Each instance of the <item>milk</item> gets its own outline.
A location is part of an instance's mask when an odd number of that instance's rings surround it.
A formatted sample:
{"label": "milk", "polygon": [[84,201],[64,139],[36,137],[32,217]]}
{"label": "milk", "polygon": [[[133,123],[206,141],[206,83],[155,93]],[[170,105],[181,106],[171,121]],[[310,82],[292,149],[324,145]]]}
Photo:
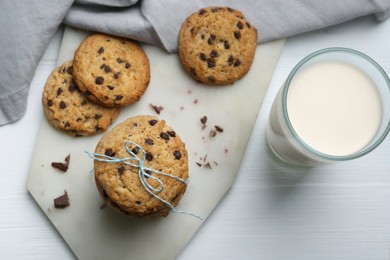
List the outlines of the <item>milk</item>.
{"label": "milk", "polygon": [[[282,120],[282,109],[281,102],[275,102],[271,110],[270,121],[267,131],[268,140],[272,149],[285,160],[300,164],[311,164],[313,159],[310,152],[296,144],[300,142],[320,153],[333,156],[346,156],[356,153],[367,145],[376,134],[381,123],[382,117],[382,104],[380,95],[375,84],[369,76],[356,66],[340,61],[323,61],[312,64],[297,73],[290,83],[286,99],[287,112],[292,128],[300,140],[296,142]],[[278,94],[277,99],[282,99],[282,89]]]}

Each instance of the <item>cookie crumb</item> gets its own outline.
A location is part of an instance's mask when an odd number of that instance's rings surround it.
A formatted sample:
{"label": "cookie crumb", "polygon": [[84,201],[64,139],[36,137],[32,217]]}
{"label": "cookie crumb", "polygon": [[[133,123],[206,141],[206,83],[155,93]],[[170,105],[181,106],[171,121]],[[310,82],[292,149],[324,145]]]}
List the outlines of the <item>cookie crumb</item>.
{"label": "cookie crumb", "polygon": [[210,130],[210,132],[209,136],[213,138],[217,135],[217,132],[214,130]]}
{"label": "cookie crumb", "polygon": [[194,99],[193,103],[196,104],[198,104],[198,99]]}
{"label": "cookie crumb", "polygon": [[215,125],[215,130],[220,133],[221,133],[225,130],[223,128],[217,125]]}
{"label": "cookie crumb", "polygon": [[203,167],[208,169],[212,169],[211,165],[208,161],[207,163],[203,165]]}
{"label": "cookie crumb", "polygon": [[[67,172],[69,166],[70,160],[70,154],[69,154],[65,157],[65,161],[64,163],[60,162],[52,162],[51,165],[52,167],[57,169],[63,172]],[[43,168],[43,165],[42,166]]]}
{"label": "cookie crumb", "polygon": [[66,190],[64,190],[64,194],[54,199],[54,207],[58,209],[62,209],[68,207],[70,205],[69,200],[68,194],[67,194]]}

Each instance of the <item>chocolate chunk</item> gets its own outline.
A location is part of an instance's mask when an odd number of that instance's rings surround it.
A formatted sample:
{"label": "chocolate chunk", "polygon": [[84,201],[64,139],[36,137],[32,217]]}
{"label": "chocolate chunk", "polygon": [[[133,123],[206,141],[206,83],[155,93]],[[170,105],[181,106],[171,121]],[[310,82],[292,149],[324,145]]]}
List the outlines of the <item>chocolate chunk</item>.
{"label": "chocolate chunk", "polygon": [[94,120],[95,118],[96,120],[101,118],[103,116],[100,114],[95,114],[94,116]]}
{"label": "chocolate chunk", "polygon": [[234,63],[235,68],[236,67],[241,65],[241,62],[238,58]]}
{"label": "chocolate chunk", "polygon": [[153,119],[149,121],[149,124],[152,126],[154,126],[158,121],[154,119]]}
{"label": "chocolate chunk", "polygon": [[243,25],[241,21],[239,21],[236,26],[237,26],[238,29],[242,30],[243,29]]}
{"label": "chocolate chunk", "polygon": [[65,109],[67,106],[65,102],[63,101],[60,102],[60,107],[61,109]]}
{"label": "chocolate chunk", "polygon": [[73,66],[71,66],[66,69],[66,70],[68,74],[72,75],[73,70]]}
{"label": "chocolate chunk", "polygon": [[203,9],[202,8],[199,12],[199,15],[202,15],[206,13],[207,11]]}
{"label": "chocolate chunk", "polygon": [[224,129],[221,127],[217,125],[215,127],[216,131],[221,133],[221,131],[222,133]]}
{"label": "chocolate chunk", "polygon": [[52,167],[64,172],[66,172],[68,169],[70,161],[70,154],[65,157],[65,162],[52,162],[51,165]]}
{"label": "chocolate chunk", "polygon": [[214,60],[209,59],[207,62],[208,68],[212,68],[216,66],[214,65],[216,65]]}
{"label": "chocolate chunk", "polygon": [[176,135],[175,131],[167,131],[168,134],[172,137],[176,137]]}
{"label": "chocolate chunk", "polygon": [[224,41],[224,47],[225,49],[229,49],[230,47],[230,43],[228,41]]}
{"label": "chocolate chunk", "polygon": [[68,89],[70,92],[73,92],[77,90],[77,86],[72,82],[69,86]]}
{"label": "chocolate chunk", "polygon": [[175,158],[176,159],[178,160],[181,159],[181,152],[177,150],[176,151],[175,150],[173,154]]}
{"label": "chocolate chunk", "polygon": [[103,84],[104,80],[104,78],[100,76],[95,79],[95,83],[99,85]]}
{"label": "chocolate chunk", "polygon": [[57,91],[56,95],[57,94],[58,97],[63,91],[62,88],[58,88]]}
{"label": "chocolate chunk", "polygon": [[164,108],[162,106],[158,106],[151,104],[150,103],[151,108],[155,110],[154,111],[158,114],[162,113],[161,112]]}
{"label": "chocolate chunk", "polygon": [[153,145],[154,143],[152,139],[148,138],[145,140],[145,142],[146,144]]}
{"label": "chocolate chunk", "polygon": [[53,105],[53,101],[52,100],[48,100],[47,103],[48,107],[51,107]]}
{"label": "chocolate chunk", "polygon": [[110,90],[112,90],[116,87],[109,85],[107,85],[107,88]]}
{"label": "chocolate chunk", "polygon": [[127,62],[126,61],[125,68],[127,69],[131,67],[131,64]]}
{"label": "chocolate chunk", "polygon": [[138,154],[139,150],[139,147],[137,146],[131,150],[134,154]]}
{"label": "chocolate chunk", "polygon": [[165,140],[169,140],[170,138],[168,134],[164,132],[161,132],[160,135],[161,138]]}
{"label": "chocolate chunk", "polygon": [[115,100],[120,100],[124,97],[121,95],[116,95],[115,98]]}
{"label": "chocolate chunk", "polygon": [[117,58],[116,60],[119,64],[124,62],[121,58]]}
{"label": "chocolate chunk", "polygon": [[98,51],[99,54],[102,54],[104,52],[104,48],[102,47],[100,47]]}
{"label": "chocolate chunk", "polygon": [[112,148],[107,148],[109,149],[106,149],[104,154],[107,156],[112,157],[113,157],[115,156],[115,152],[113,152]]}
{"label": "chocolate chunk", "polygon": [[235,31],[234,33],[234,37],[239,40],[241,38],[241,34],[240,31]]}
{"label": "chocolate chunk", "polygon": [[200,120],[202,124],[206,124],[207,120],[207,116],[203,116]]}
{"label": "chocolate chunk", "polygon": [[121,176],[125,171],[125,168],[126,167],[122,166],[118,168],[118,171]]}
{"label": "chocolate chunk", "polygon": [[70,205],[69,200],[68,194],[67,193],[65,189],[64,194],[65,195],[62,195],[54,199],[54,207],[58,209],[62,209],[68,207]]}
{"label": "chocolate chunk", "polygon": [[147,152],[145,155],[145,159],[149,161],[152,161],[153,159],[153,155],[151,153]]}
{"label": "chocolate chunk", "polygon": [[206,55],[204,53],[200,53],[200,59],[204,61],[208,60],[207,59]]}

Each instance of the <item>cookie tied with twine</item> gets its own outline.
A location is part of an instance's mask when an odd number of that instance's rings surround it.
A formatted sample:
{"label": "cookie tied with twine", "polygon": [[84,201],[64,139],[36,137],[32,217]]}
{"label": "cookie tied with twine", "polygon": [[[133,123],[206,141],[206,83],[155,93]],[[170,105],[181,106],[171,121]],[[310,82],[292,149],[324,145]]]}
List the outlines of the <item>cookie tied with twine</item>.
{"label": "cookie tied with twine", "polygon": [[171,212],[187,214],[200,219],[202,218],[195,214],[175,209],[187,188],[188,174],[188,155],[184,143],[172,128],[163,121],[153,116],[137,116],[126,120],[105,134],[96,146],[95,153],[87,153],[94,161],[94,173],[97,187],[100,194],[107,205],[124,214],[142,218],[166,216]]}

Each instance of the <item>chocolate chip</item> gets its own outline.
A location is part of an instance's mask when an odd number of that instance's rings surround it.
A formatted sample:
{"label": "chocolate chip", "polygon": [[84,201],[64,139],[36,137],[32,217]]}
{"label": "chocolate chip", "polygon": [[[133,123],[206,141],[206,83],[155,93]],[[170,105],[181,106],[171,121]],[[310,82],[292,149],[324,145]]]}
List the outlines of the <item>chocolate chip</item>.
{"label": "chocolate chip", "polygon": [[172,137],[176,137],[176,135],[175,131],[167,131],[168,134]]}
{"label": "chocolate chip", "polygon": [[107,148],[109,149],[106,149],[104,154],[107,156],[112,157],[116,156],[115,155],[115,153],[112,148]]}
{"label": "chocolate chip", "polygon": [[158,121],[154,119],[153,119],[149,121],[149,124],[152,126],[154,126]]}
{"label": "chocolate chip", "polygon": [[94,116],[94,120],[95,118],[96,120],[102,117],[102,115],[100,114],[95,114]]}
{"label": "chocolate chip", "polygon": [[146,144],[153,145],[154,143],[152,139],[148,138],[145,140],[145,142]]}
{"label": "chocolate chip", "polygon": [[216,131],[221,133],[221,131],[222,133],[224,129],[221,127],[217,125],[215,127]]}
{"label": "chocolate chip", "polygon": [[65,123],[65,128],[66,128],[70,127],[70,123],[68,122]]}
{"label": "chocolate chip", "polygon": [[65,109],[67,106],[65,102],[63,101],[60,102],[60,107],[61,109]]}
{"label": "chocolate chip", "polygon": [[234,36],[236,39],[240,39],[241,38],[241,34],[240,31],[236,31],[234,32]]}
{"label": "chocolate chip", "polygon": [[95,83],[99,85],[103,84],[104,80],[104,78],[100,76],[95,79]]}
{"label": "chocolate chip", "polygon": [[53,101],[52,100],[48,100],[47,103],[48,107],[51,107],[53,105]]}
{"label": "chocolate chip", "polygon": [[210,76],[207,78],[209,82],[215,82],[215,78],[212,76]]}
{"label": "chocolate chip", "polygon": [[153,155],[151,153],[147,152],[145,155],[145,159],[149,161],[152,161],[153,159]]}
{"label": "chocolate chip", "polygon": [[70,92],[73,92],[77,90],[77,86],[72,82],[69,86],[68,89]]}
{"label": "chocolate chip", "polygon": [[65,157],[65,162],[52,162],[51,165],[52,167],[62,171],[65,172],[67,171],[69,166],[70,160],[70,154]]}
{"label": "chocolate chip", "polygon": [[246,26],[249,28],[251,28],[251,25],[247,22],[246,21]]}
{"label": "chocolate chip", "polygon": [[213,57],[218,57],[218,53],[214,50],[212,52],[211,50],[210,57],[215,58]]}
{"label": "chocolate chip", "polygon": [[136,201],[136,203],[137,205],[141,205],[142,202],[140,201]]}
{"label": "chocolate chip", "polygon": [[236,67],[241,65],[241,62],[238,58],[234,63],[235,68]]}
{"label": "chocolate chip", "polygon": [[207,62],[208,67],[211,68],[215,67],[216,64],[215,63],[213,60],[209,59]]}
{"label": "chocolate chip", "polygon": [[206,124],[207,120],[207,116],[203,116],[200,120],[202,124]]}
{"label": "chocolate chip", "polygon": [[103,129],[97,125],[95,125],[95,131],[101,131]]}
{"label": "chocolate chip", "polygon": [[125,171],[125,168],[126,167],[122,166],[118,168],[118,171],[121,176]]}
{"label": "chocolate chip", "polygon": [[162,106],[158,106],[151,104],[150,103],[151,108],[154,109],[154,110],[157,114],[161,114],[160,113],[164,108]]}
{"label": "chocolate chip", "polygon": [[202,15],[206,13],[207,11],[203,9],[202,8],[199,12],[199,15]]}
{"label": "chocolate chip", "polygon": [[76,120],[77,122],[82,121],[82,118],[78,117]]}
{"label": "chocolate chip", "polygon": [[92,95],[92,93],[88,90],[86,90],[85,94],[88,96]]}
{"label": "chocolate chip", "polygon": [[100,47],[98,51],[99,54],[102,54],[104,52],[104,48],[102,47]]}
{"label": "chocolate chip", "polygon": [[237,28],[241,30],[242,28],[243,30],[243,25],[241,21],[240,20],[237,24]]}
{"label": "chocolate chip", "polygon": [[208,60],[207,59],[206,55],[204,53],[200,53],[200,59],[204,61]]}
{"label": "chocolate chip", "polygon": [[57,96],[58,96],[63,92],[62,88],[58,88],[57,91]]}
{"label": "chocolate chip", "polygon": [[108,65],[104,64],[99,68],[104,69],[104,72],[107,73],[111,72],[112,70]]}
{"label": "chocolate chip", "polygon": [[107,84],[107,88],[110,90],[113,90],[114,88],[114,86],[108,85]]}
{"label": "chocolate chip", "polygon": [[214,12],[218,12],[218,8],[213,8],[212,7],[211,12],[216,13]]}
{"label": "chocolate chip", "polygon": [[229,12],[233,12],[235,10],[231,9],[233,8],[227,7],[227,9]]}
{"label": "chocolate chip", "polygon": [[213,34],[210,34],[210,36],[208,40],[208,44],[211,45],[216,38],[217,37]]}
{"label": "chocolate chip", "polygon": [[231,55],[230,55],[227,61],[229,64],[232,64],[234,60],[234,57]]}
{"label": "chocolate chip", "polygon": [[126,61],[125,68],[127,69],[131,67],[131,64],[127,62]]}
{"label": "chocolate chip", "polygon": [[116,73],[113,75],[114,79],[118,79],[119,75],[119,73]]}
{"label": "chocolate chip", "polygon": [[196,70],[194,68],[190,68],[190,72],[193,76],[197,76]]}
{"label": "chocolate chip", "polygon": [[117,58],[116,61],[119,63],[123,63],[124,62],[121,58]]}
{"label": "chocolate chip", "polygon": [[176,159],[178,160],[181,159],[181,155],[180,151],[176,150],[176,152],[175,150],[173,154],[175,158]]}
{"label": "chocolate chip", "polygon": [[138,154],[139,150],[139,147],[137,146],[131,150],[134,154]]}
{"label": "chocolate chip", "polygon": [[161,132],[160,135],[161,138],[165,140],[169,140],[169,138],[170,138],[168,134],[164,132]]}
{"label": "chocolate chip", "polygon": [[229,49],[230,47],[230,43],[228,41],[224,41],[224,47],[225,49]]}
{"label": "chocolate chip", "polygon": [[133,123],[134,128],[135,127],[139,126],[138,125],[137,122]]}
{"label": "chocolate chip", "polygon": [[89,102],[85,99],[83,99],[81,103],[81,105],[85,105]]}
{"label": "chocolate chip", "polygon": [[68,74],[72,75],[73,70],[73,66],[71,66],[66,69],[66,70]]}
{"label": "chocolate chip", "polygon": [[205,35],[203,33],[201,36],[202,41],[203,40],[205,39]]}
{"label": "chocolate chip", "polygon": [[115,98],[115,100],[120,100],[124,97],[121,95],[116,95]]}
{"label": "chocolate chip", "polygon": [[54,207],[60,209],[62,209],[68,207],[70,205],[69,200],[69,199],[68,195],[66,191],[64,191],[64,195],[62,195],[54,199]]}

